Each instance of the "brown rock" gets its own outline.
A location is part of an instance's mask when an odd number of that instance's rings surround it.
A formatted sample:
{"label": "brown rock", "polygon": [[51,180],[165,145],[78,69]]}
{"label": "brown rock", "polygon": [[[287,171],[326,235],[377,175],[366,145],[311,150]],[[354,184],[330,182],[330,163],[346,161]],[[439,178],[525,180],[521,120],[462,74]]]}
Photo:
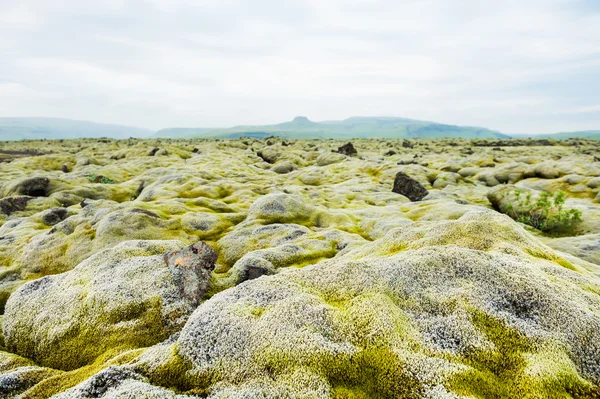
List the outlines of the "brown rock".
{"label": "brown rock", "polygon": [[210,276],[215,267],[215,263],[217,259],[217,255],[213,249],[203,242],[198,242],[180,250],[174,251],[168,251],[164,256],[165,263],[169,266],[175,282],[183,295],[197,305],[204,296],[209,287]]}

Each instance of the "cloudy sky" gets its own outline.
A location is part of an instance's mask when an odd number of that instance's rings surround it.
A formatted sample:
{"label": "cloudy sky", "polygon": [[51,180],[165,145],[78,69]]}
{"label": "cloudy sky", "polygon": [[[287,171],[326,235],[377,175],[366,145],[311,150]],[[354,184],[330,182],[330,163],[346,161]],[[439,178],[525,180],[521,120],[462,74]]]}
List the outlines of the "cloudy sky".
{"label": "cloudy sky", "polygon": [[600,129],[600,0],[207,0],[97,1],[75,0],[0,0],[0,116],[51,116],[139,126],[155,129],[177,126],[219,127],[236,125],[277,123],[303,114],[315,121],[341,119],[351,116],[399,116],[455,124],[484,126],[510,133],[528,133]]}

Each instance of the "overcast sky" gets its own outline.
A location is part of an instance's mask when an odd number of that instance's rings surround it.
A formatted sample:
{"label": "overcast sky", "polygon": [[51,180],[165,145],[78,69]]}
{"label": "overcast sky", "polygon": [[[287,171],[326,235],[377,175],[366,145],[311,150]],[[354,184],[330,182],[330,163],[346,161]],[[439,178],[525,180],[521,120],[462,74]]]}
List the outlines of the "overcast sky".
{"label": "overcast sky", "polygon": [[235,0],[195,1],[177,0],[130,1],[42,0],[0,0],[0,116],[51,116],[132,125],[156,129],[175,126],[222,127],[235,125],[278,123],[302,114],[315,121],[341,119],[351,116],[399,116],[454,124],[483,126],[509,133],[529,133],[600,129],[600,0]]}

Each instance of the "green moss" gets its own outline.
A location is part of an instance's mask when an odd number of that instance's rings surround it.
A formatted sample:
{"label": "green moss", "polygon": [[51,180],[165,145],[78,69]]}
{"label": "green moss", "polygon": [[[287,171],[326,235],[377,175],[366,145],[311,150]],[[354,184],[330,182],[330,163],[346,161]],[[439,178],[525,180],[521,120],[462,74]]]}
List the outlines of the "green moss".
{"label": "green moss", "polygon": [[1,351],[5,350],[5,342],[2,328],[3,322],[3,317],[4,316],[0,315],[0,351]]}
{"label": "green moss", "polygon": [[[75,370],[95,362],[106,353],[111,353],[150,346],[162,341],[174,332],[165,327],[161,312],[161,297],[154,297],[143,303],[122,307],[106,313],[102,316],[77,323],[58,340],[46,344],[24,339],[19,340],[13,345],[9,349],[35,361],[41,365],[68,371]],[[82,315],[100,312],[97,308],[84,309],[80,310]],[[135,319],[135,324],[127,323]]]}
{"label": "green moss", "polygon": [[[539,357],[535,354],[537,351],[533,344],[517,330],[508,326],[503,322],[488,315],[481,311],[473,310],[472,320],[475,326],[479,328],[494,345],[492,350],[474,350],[467,354],[461,359],[451,359],[468,365],[470,369],[454,376],[447,384],[448,389],[460,395],[474,397],[479,399],[512,398],[543,399],[566,398],[596,398],[600,392],[589,383],[579,377],[574,369],[564,374],[564,367],[557,367],[544,370],[541,376],[536,378],[532,373],[527,373],[526,369],[533,359],[535,364],[542,364],[545,359],[556,357],[555,353],[541,353]],[[564,353],[560,353],[561,349],[555,348],[559,356],[565,357]]]}
{"label": "green moss", "polygon": [[152,384],[164,387],[181,393],[194,394],[204,394],[208,392],[208,389],[214,380],[208,376],[200,377],[191,374],[192,364],[184,359],[179,355],[177,345],[175,344],[167,349],[166,359],[161,359],[163,360],[159,366],[145,371],[149,378]]}
{"label": "green moss", "polygon": [[91,364],[77,369],[62,373],[42,381],[27,391],[22,395],[22,399],[46,399],[56,394],[71,388],[89,378],[104,369],[110,366],[126,364],[139,356],[143,351],[143,349],[135,350],[130,350],[114,349],[105,353],[99,357]]}

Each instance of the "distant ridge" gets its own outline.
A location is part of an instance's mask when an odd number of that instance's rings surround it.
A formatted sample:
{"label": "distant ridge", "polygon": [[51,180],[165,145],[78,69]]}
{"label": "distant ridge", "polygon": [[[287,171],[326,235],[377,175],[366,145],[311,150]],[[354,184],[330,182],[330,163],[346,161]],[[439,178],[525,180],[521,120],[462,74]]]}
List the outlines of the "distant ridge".
{"label": "distant ridge", "polygon": [[112,124],[107,124],[59,118],[17,117],[0,117],[0,141],[55,139],[96,138],[103,137],[119,139],[123,139],[131,137],[140,138],[151,137],[153,130]]}
{"label": "distant ridge", "polygon": [[155,133],[152,137],[208,138],[230,138],[249,137],[262,138],[274,135],[284,138],[307,139],[318,139],[383,138],[436,138],[449,137],[473,139],[483,139],[487,138],[502,139],[508,139],[510,136],[489,129],[478,127],[448,125],[404,118],[390,117],[351,117],[341,121],[334,121],[314,122],[303,116],[298,116],[291,121],[273,125],[251,126],[239,126],[223,129],[196,129],[192,128],[170,129],[164,129]]}
{"label": "distant ridge", "polygon": [[564,140],[572,138],[582,138],[600,140],[600,130],[573,132],[564,132],[553,134],[504,134],[498,131],[480,127],[451,125],[398,117],[365,117],[355,116],[339,121],[329,121],[315,122],[304,116],[297,116],[292,121],[269,125],[244,125],[227,128],[206,128],[184,127],[162,129],[158,131],[134,127],[58,118],[28,118],[0,117],[0,141],[56,139],[97,138],[104,137],[116,139],[137,138],[180,138],[184,139],[199,138],[236,138],[245,137],[262,138],[273,136],[291,139],[338,139],[342,140],[356,138],[392,138],[403,139],[436,138],[491,139],[530,138]]}

